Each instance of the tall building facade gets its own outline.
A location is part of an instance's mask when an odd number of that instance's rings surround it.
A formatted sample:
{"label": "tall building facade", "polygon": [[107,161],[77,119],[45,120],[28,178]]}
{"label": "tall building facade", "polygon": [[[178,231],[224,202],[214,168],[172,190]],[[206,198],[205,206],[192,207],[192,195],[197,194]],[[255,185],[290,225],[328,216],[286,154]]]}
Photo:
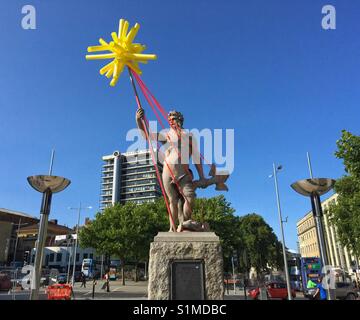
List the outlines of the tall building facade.
{"label": "tall building facade", "polygon": [[[101,211],[107,207],[111,206],[117,203],[123,204],[129,201],[132,201],[139,204],[145,202],[153,202],[158,197],[162,196],[160,186],[156,175],[156,171],[152,161],[150,150],[140,150],[131,152],[121,153],[117,150],[110,155],[102,156],[103,163],[102,168],[100,207]],[[157,165],[161,176],[162,170],[162,164],[158,161]]]}
{"label": "tall building facade", "polygon": [[[327,199],[321,202],[323,213],[323,221],[325,242],[328,258],[331,265],[352,273],[356,266],[359,262],[346,247],[342,246],[338,238],[336,226],[332,225],[329,220],[329,216],[328,212],[330,204],[335,203],[338,195],[334,194]],[[297,231],[301,256],[304,257],[319,257],[320,253],[318,240],[318,236],[312,211],[311,211],[297,222]]]}
{"label": "tall building facade", "polygon": [[319,257],[320,253],[318,241],[317,236],[317,231],[315,225],[315,220],[311,211],[305,215],[302,219],[297,222],[297,231],[299,243],[300,253],[302,257]]}

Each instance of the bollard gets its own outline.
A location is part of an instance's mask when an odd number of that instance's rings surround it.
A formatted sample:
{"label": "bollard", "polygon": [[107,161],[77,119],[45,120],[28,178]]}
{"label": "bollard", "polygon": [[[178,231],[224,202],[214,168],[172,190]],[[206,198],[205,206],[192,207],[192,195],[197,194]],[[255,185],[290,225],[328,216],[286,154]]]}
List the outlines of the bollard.
{"label": "bollard", "polygon": [[92,294],[92,299],[94,299],[95,293],[95,287],[97,283],[95,279],[93,279]]}

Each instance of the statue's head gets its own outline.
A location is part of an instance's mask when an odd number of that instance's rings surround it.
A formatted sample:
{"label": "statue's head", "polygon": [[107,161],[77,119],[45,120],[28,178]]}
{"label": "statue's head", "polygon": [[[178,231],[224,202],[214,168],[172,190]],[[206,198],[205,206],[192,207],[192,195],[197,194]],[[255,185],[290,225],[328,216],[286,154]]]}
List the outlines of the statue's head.
{"label": "statue's head", "polygon": [[[168,120],[171,126],[174,126],[171,124],[174,124],[175,128],[177,126],[180,128],[182,128],[184,120],[184,118],[181,112],[180,112],[173,110],[168,113]],[[176,124],[175,126],[174,122],[176,122]]]}

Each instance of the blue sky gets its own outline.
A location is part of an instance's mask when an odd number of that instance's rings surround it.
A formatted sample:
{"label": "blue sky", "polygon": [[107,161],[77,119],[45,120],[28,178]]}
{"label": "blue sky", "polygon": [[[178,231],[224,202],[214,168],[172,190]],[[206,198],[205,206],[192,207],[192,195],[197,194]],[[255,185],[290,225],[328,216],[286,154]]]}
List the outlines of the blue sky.
{"label": "blue sky", "polygon": [[[360,63],[360,25],[359,20],[360,4],[357,0],[335,1],[308,0],[300,1],[277,0],[207,1],[153,1],[137,0],[105,1],[35,0],[26,1],[8,0],[0,3],[1,68],[0,87],[0,207],[21,211],[38,216],[42,197],[27,184],[26,176],[48,172],[51,149],[56,148],[53,174],[69,178],[72,182],[68,189],[54,196],[50,218],[71,226],[76,223],[76,213],[66,208],[82,203],[98,209],[102,156],[116,150],[125,151],[129,145],[125,140],[126,132],[134,126],[135,103],[127,75],[123,74],[115,88],[109,87],[108,80],[97,73],[103,62],[85,61],[86,47],[96,44],[99,37],[109,40],[111,31],[116,31],[120,17],[142,26],[136,40],[147,45],[147,53],[157,53],[158,59],[142,67],[144,81],[167,110],[174,108],[182,110],[187,128],[235,129],[235,170],[228,181],[229,191],[225,195],[239,215],[254,212],[261,214],[280,237],[273,179],[268,178],[274,161],[282,164],[284,168],[278,177],[283,215],[288,217],[285,232],[287,246],[296,249],[296,221],[310,210],[310,201],[296,194],[289,186],[294,181],[308,177],[306,151],[311,152],[314,176],[338,178],[343,175],[343,164],[333,156],[342,128],[359,135]],[[31,3],[37,12],[37,30],[21,29],[21,7]],[[327,4],[335,5],[337,15],[337,29],[325,31],[321,27],[322,7]],[[213,196],[219,194],[213,189],[198,192],[198,196]],[[82,212],[82,219],[93,216],[97,210]],[[156,120],[146,106],[150,119]]]}

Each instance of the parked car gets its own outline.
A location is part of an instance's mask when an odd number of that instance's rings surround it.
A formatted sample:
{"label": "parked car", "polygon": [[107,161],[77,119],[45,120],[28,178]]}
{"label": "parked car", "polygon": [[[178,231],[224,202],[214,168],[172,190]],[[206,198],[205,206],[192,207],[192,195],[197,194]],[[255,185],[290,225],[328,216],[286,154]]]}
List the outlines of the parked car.
{"label": "parked car", "polygon": [[12,288],[12,284],[10,276],[4,273],[0,273],[0,290],[5,290],[7,291],[11,289]]}
{"label": "parked car", "polygon": [[[349,282],[336,282],[335,285],[336,286],[335,291],[335,295],[336,299],[345,300],[355,300],[359,297],[359,293],[358,289],[354,287],[353,283]],[[313,288],[309,289],[305,289],[304,292],[304,297],[305,297],[311,300],[314,300],[314,295],[317,289],[316,288]]]}
{"label": "parked car", "polygon": [[[286,283],[278,282],[269,282],[265,284],[265,285],[266,292],[268,299],[288,299],[288,294],[287,287]],[[258,299],[260,294],[260,289],[259,287],[255,287],[255,288],[248,291],[249,296],[253,298],[254,299]],[[291,287],[291,292],[292,298],[296,298],[296,291],[292,288]]]}
{"label": "parked car", "polygon": [[68,283],[67,282],[67,274],[65,273],[61,273],[57,275],[57,283],[62,284]]}
{"label": "parked car", "polygon": [[225,273],[224,276],[224,284],[240,284],[241,282],[241,280],[239,276],[237,275],[235,275],[235,278],[232,274],[228,273]]}
{"label": "parked car", "polygon": [[355,287],[354,287],[353,283],[347,282],[337,282],[336,285],[336,291],[335,289],[336,297],[337,299],[348,300],[356,300],[359,296],[359,290]]}

